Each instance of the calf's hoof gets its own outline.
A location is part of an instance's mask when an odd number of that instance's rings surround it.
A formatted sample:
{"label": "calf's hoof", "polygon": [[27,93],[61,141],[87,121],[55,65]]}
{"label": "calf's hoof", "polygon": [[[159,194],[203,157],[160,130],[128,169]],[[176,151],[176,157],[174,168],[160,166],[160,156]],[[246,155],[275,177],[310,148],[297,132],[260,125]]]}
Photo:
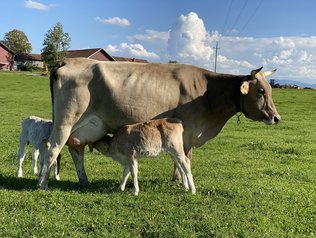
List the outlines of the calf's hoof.
{"label": "calf's hoof", "polygon": [[120,185],[118,188],[118,192],[124,192],[125,188]]}

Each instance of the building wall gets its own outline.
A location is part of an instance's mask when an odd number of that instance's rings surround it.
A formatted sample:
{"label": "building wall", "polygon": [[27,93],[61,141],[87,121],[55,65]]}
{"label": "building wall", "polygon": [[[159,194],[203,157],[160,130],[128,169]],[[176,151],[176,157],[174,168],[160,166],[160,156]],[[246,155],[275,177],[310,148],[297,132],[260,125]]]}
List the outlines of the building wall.
{"label": "building wall", "polygon": [[27,60],[26,63],[32,64],[32,65],[41,69],[45,68],[44,67],[44,62],[42,61],[32,60],[34,61],[30,60]]}
{"label": "building wall", "polygon": [[13,58],[14,56],[4,48],[0,45],[0,69],[9,70],[11,70],[13,67]]}

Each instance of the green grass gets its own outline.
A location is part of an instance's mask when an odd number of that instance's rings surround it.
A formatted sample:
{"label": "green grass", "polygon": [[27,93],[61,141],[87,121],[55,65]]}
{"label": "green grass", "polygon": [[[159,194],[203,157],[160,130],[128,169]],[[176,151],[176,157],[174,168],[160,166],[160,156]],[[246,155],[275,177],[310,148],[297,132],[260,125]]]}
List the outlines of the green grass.
{"label": "green grass", "polygon": [[131,180],[127,185],[127,191],[121,194],[117,192],[122,170],[120,165],[96,153],[86,153],[85,164],[88,176],[92,184],[90,188],[79,188],[73,163],[66,148],[62,152],[61,182],[50,180],[50,189],[46,191],[36,190],[37,178],[31,172],[30,149],[24,164],[24,179],[16,178],[18,138],[21,120],[31,114],[50,119],[51,111],[49,85],[48,78],[20,73],[0,72],[0,113],[1,117],[0,132],[0,237],[234,237],[316,237],[316,91],[308,90],[274,90],[274,100],[283,120],[278,126],[267,126],[262,123],[254,122],[242,117],[241,124],[237,126],[237,118],[233,117],[218,136],[202,147],[194,150],[192,171],[197,189],[197,195],[193,196],[183,190],[180,185],[171,181],[173,166],[171,159],[166,155],[161,156],[159,160],[143,158],[140,162],[139,174],[140,192],[138,197],[133,196]]}

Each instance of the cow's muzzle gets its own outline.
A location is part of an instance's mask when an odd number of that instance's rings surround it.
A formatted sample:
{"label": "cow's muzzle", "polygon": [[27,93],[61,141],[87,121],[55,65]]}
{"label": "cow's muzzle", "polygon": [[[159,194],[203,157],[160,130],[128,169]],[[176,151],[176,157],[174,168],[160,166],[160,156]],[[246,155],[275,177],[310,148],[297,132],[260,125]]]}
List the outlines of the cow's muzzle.
{"label": "cow's muzzle", "polygon": [[264,120],[264,123],[268,125],[272,125],[277,124],[281,121],[281,116],[279,115],[274,115],[270,117],[269,120]]}

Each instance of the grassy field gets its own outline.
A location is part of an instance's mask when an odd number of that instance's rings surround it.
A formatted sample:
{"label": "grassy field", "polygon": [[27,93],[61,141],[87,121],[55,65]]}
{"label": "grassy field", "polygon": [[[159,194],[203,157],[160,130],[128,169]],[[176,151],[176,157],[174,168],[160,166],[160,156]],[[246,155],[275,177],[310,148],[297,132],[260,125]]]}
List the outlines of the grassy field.
{"label": "grassy field", "polygon": [[197,195],[193,196],[183,190],[180,185],[171,181],[173,166],[171,159],[165,154],[158,159],[142,159],[139,164],[140,196],[134,197],[131,180],[127,185],[127,191],[121,194],[117,192],[122,170],[120,165],[97,153],[86,153],[85,163],[88,176],[92,184],[90,188],[79,188],[73,163],[66,148],[62,150],[61,173],[61,181],[50,181],[50,189],[46,191],[36,190],[37,179],[31,170],[30,149],[24,164],[24,178],[16,179],[18,139],[21,120],[30,115],[50,118],[51,108],[48,78],[18,73],[0,72],[0,163],[0,237],[165,237],[316,237],[316,90],[274,90],[274,100],[278,110],[282,117],[282,122],[276,126],[267,126],[262,123],[254,122],[242,117],[241,124],[237,126],[237,118],[233,117],[224,128],[220,135],[202,147],[194,150],[192,171],[197,189]]}

